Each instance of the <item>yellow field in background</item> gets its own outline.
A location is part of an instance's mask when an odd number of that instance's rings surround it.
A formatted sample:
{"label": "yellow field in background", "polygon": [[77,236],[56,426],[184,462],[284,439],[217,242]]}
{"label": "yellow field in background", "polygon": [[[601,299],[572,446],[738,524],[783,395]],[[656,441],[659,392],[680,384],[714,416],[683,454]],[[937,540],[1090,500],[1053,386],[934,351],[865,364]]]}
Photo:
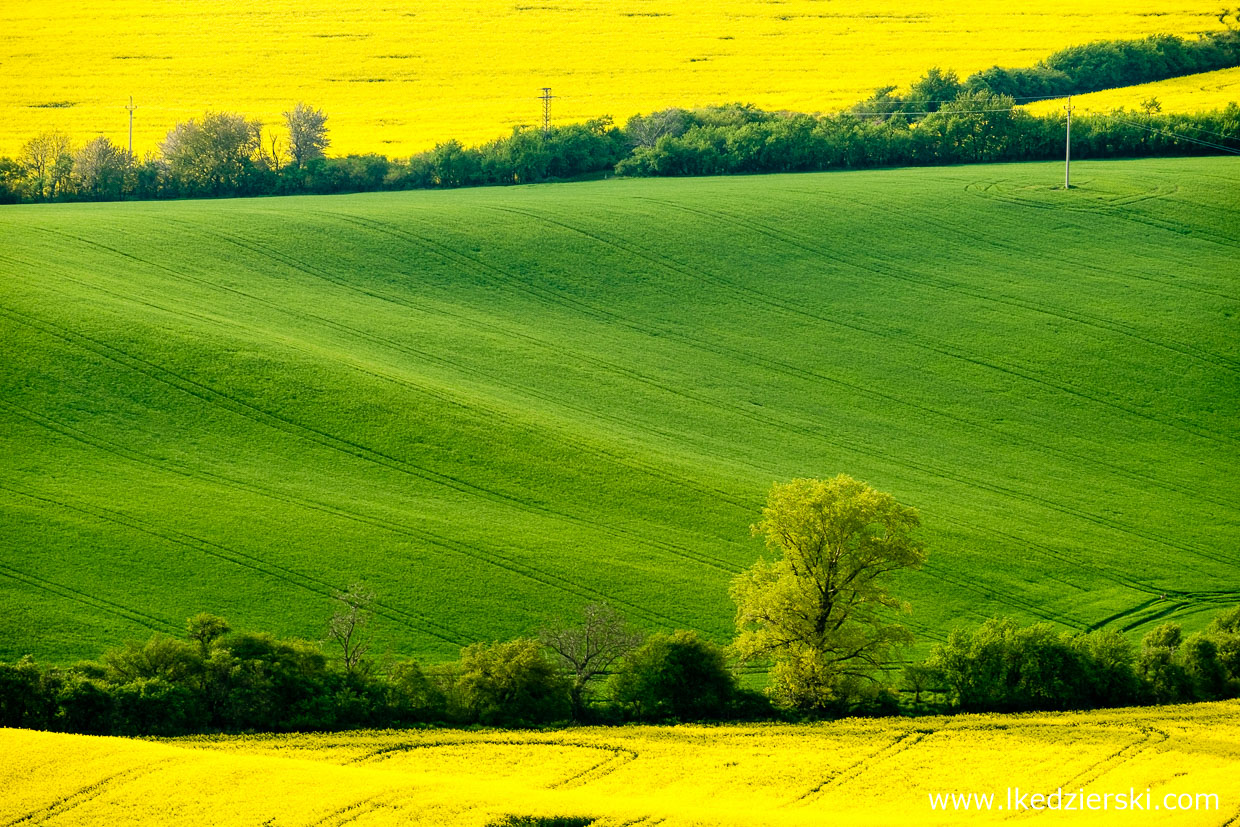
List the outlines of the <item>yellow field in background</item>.
{"label": "yellow field in background", "polygon": [[467,732],[446,730],[145,741],[0,730],[0,824],[109,825],[123,823],[195,825],[487,825],[507,816],[578,816],[597,819],[596,825],[789,825],[986,824],[1022,815],[1009,811],[932,811],[930,793],[995,793],[994,807],[1005,805],[1008,787],[1049,794],[1058,788],[1101,795],[1150,791],[1141,801],[1159,809],[1168,794],[1217,797],[1188,799],[1202,810],[1050,813],[1053,823],[1197,825],[1235,824],[1240,814],[1240,702],[1189,706],[1059,715],[981,716],[778,725],[589,728],[552,732]]}
{"label": "yellow field in background", "polygon": [[[1152,97],[1158,100],[1164,112],[1183,112],[1222,108],[1231,102],[1240,103],[1240,67],[1227,69],[1077,96],[1072,101],[1074,109],[1081,112],[1106,113],[1117,109],[1140,110],[1142,102]],[[1027,107],[1032,113],[1043,114],[1052,111],[1061,112],[1065,103],[1063,99],[1036,103]]]}
{"label": "yellow field in background", "polygon": [[153,150],[173,123],[212,110],[240,111],[274,124],[299,99],[328,110],[335,153],[377,151],[400,157],[453,137],[472,144],[506,134],[514,124],[540,122],[539,88],[553,87],[555,120],[577,121],[609,114],[618,120],[656,108],[744,101],[766,107],[825,112],[854,102],[882,84],[906,84],[934,64],[965,74],[992,65],[1026,66],[1056,49],[1101,38],[1133,38],[1155,33],[1187,34],[1218,29],[1218,4],[1187,0],[1034,0],[1024,3],[971,0],[572,0],[427,2],[376,2],[372,0],[78,0],[10,0],[0,5],[0,154],[14,154],[28,137],[47,128],[68,131],[77,143],[101,133],[125,143],[128,95],[136,101],[135,151]]}

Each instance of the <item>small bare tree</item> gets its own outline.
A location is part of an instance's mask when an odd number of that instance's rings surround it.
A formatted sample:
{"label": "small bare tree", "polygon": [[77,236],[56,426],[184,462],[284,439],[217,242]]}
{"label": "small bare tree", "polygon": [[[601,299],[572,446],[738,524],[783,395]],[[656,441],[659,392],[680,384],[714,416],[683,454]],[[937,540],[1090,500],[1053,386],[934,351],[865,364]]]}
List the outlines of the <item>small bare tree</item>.
{"label": "small bare tree", "polygon": [[540,634],[540,641],[556,654],[562,665],[572,678],[570,694],[574,719],[579,719],[584,709],[585,694],[590,681],[604,674],[619,659],[642,644],[643,636],[629,626],[625,618],[607,604],[591,604],[584,607],[582,624],[544,629]]}
{"label": "small bare tree", "polygon": [[340,647],[346,674],[352,675],[356,672],[365,673],[370,666],[365,657],[370,648],[370,643],[364,633],[373,613],[372,608],[376,595],[362,583],[353,583],[344,591],[335,590],[332,597],[338,604],[328,624],[328,638]]}
{"label": "small bare tree", "polygon": [[324,157],[324,151],[331,143],[327,135],[328,129],[326,125],[328,115],[320,109],[316,109],[300,101],[293,109],[284,113],[285,122],[288,132],[288,155],[295,166],[300,167],[309,161]]}

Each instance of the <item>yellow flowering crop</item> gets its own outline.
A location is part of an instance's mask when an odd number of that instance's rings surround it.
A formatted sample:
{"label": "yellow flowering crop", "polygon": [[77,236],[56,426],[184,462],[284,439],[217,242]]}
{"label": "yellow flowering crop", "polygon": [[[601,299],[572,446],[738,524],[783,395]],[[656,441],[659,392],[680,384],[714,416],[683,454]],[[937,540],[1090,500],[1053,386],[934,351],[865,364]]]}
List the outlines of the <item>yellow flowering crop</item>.
{"label": "yellow flowering crop", "polygon": [[827,111],[856,102],[881,84],[907,84],[935,63],[964,75],[991,65],[1025,66],[1059,48],[1102,38],[1134,38],[1156,33],[1186,34],[1219,29],[1216,4],[1185,0],[1035,0],[1021,4],[994,0],[781,0],[594,0],[418,2],[373,2],[369,0],[76,0],[12,0],[0,4],[0,154],[14,154],[31,135],[46,129],[66,130],[79,143],[101,133],[125,145],[130,94],[136,99],[135,152],[152,151],[174,123],[213,110],[241,111],[272,125],[300,99],[329,112],[334,153],[375,151],[400,157],[453,137],[476,143],[541,120],[540,88],[553,88],[553,119],[573,122],[610,114],[619,120],[651,109],[742,101],[774,109]]}
{"label": "yellow flowering crop", "polygon": [[[1240,103],[1240,67],[1236,67],[1161,81],[1076,96],[1072,100],[1073,109],[1079,112],[1106,113],[1118,109],[1141,111],[1143,101],[1153,98],[1160,102],[1162,112],[1184,112],[1221,109],[1231,102]],[[1031,104],[1027,109],[1037,114],[1062,111],[1066,101],[1059,99]]]}
{"label": "yellow flowering crop", "polygon": [[1168,794],[1214,794],[1214,806],[1172,813],[1099,811],[1053,812],[1054,824],[1128,824],[1157,818],[1162,825],[1220,825],[1240,812],[1240,703],[1228,703],[1073,714],[993,715],[781,725],[585,728],[551,732],[467,732],[447,730],[198,738],[150,742],[0,729],[0,823],[236,825],[489,825],[506,816],[578,816],[595,819],[595,825],[771,825],[988,824],[1016,815],[1009,811],[931,809],[930,795],[946,793],[995,793],[995,806],[1004,804],[1009,786],[1032,792],[1140,793],[1156,805]]}

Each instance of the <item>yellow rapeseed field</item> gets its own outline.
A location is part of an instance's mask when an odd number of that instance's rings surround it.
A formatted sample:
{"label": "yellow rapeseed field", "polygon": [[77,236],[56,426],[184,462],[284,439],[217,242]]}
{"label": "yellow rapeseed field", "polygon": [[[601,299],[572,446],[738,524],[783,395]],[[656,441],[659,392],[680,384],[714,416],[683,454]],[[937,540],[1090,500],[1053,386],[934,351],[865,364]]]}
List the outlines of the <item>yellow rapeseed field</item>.
{"label": "yellow rapeseed field", "polygon": [[28,137],[47,128],[67,131],[79,143],[101,133],[125,144],[130,94],[136,102],[135,151],[152,151],[173,123],[212,110],[242,111],[272,124],[299,99],[328,110],[335,153],[377,151],[400,157],[454,136],[472,144],[504,134],[514,125],[541,119],[540,87],[552,87],[554,119],[574,122],[609,114],[619,120],[656,108],[744,101],[766,107],[826,112],[861,99],[878,84],[907,84],[934,63],[965,75],[994,64],[1025,66],[1059,48],[1101,38],[1133,38],[1155,33],[1187,34],[1219,29],[1218,4],[1193,0],[1033,0],[1021,3],[978,0],[467,0],[455,2],[348,0],[76,0],[8,0],[0,4],[0,154],[14,154]]}
{"label": "yellow rapeseed field", "polygon": [[[1107,113],[1118,109],[1136,111],[1141,109],[1143,101],[1153,98],[1160,102],[1163,112],[1187,112],[1222,108],[1231,102],[1240,103],[1240,67],[1236,67],[1156,82],[1109,90],[1073,97],[1072,104],[1076,112]],[[1059,99],[1028,105],[1029,111],[1039,114],[1062,111],[1066,101]]]}
{"label": "yellow rapeseed field", "polygon": [[[1108,810],[1042,813],[1056,824],[1224,825],[1240,819],[1240,702],[1074,714],[997,715],[779,725],[588,728],[552,732],[424,731],[201,738],[149,742],[0,729],[0,824],[114,825],[123,823],[195,825],[489,825],[509,816],[579,816],[606,825],[792,825],[985,824],[1038,814],[1007,809],[1007,790],[1018,787],[1025,796],[1064,789],[1063,807],[1097,793]],[[992,811],[931,809],[930,795],[954,793],[995,794]],[[1114,795],[1134,791],[1141,809],[1116,811]]]}

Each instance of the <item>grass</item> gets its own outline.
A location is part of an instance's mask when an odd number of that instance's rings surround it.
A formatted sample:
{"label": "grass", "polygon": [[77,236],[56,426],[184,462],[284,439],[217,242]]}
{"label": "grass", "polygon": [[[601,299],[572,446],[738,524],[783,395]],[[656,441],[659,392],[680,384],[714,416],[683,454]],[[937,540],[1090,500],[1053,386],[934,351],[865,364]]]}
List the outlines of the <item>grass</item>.
{"label": "grass", "polygon": [[224,201],[5,207],[0,217],[0,614],[0,656],[69,661],[153,631],[179,633],[188,614],[213,610],[240,627],[321,638],[333,588],[365,580],[380,594],[379,647],[395,654],[450,659],[462,643],[525,635],[604,598],[647,628],[694,628],[726,641],[733,621],[727,580],[763,551],[749,532],[772,481],[848,472],[922,510],[930,562],[901,583],[923,649],[953,627],[1001,613],[1081,629],[1108,626],[1139,633],[1166,619],[1195,627],[1240,598],[1238,446],[1240,167],[1230,158],[1076,164],[1073,191],[1055,190],[1062,168],[1044,164],[689,180],[620,180],[521,188]]}
{"label": "grass", "polygon": [[[828,111],[849,106],[889,83],[907,86],[936,63],[963,76],[994,65],[1027,66],[1057,50],[1094,40],[1219,31],[1218,4],[1173,0],[1135,2],[1044,0],[1016,5],[974,0],[959,3],[792,0],[690,0],[558,0],[552,3],[514,3],[503,0],[415,4],[279,0],[243,4],[190,0],[154,4],[140,0],[25,1],[0,4],[0,61],[6,74],[0,89],[0,155],[15,155],[24,142],[45,129],[65,130],[79,145],[101,133],[123,147],[128,140],[128,102],[135,98],[134,146],[137,156],[155,150],[173,124],[211,111],[240,111],[274,126],[301,99],[329,112],[334,154],[376,152],[402,157],[452,138],[475,144],[507,134],[514,125],[541,123],[540,88],[552,87],[556,122],[579,122],[608,115],[620,120],[655,109],[749,102],[771,110]],[[1214,96],[1185,102],[1190,111],[1214,107]]]}
{"label": "grass", "polygon": [[[1235,817],[1240,749],[1240,705],[1233,703],[1052,715],[997,715],[780,725],[582,728],[560,732],[415,731],[201,738],[156,742],[0,729],[0,747],[9,758],[0,765],[0,816],[7,823],[105,824],[110,823],[383,825],[390,824],[597,827],[643,824],[687,825],[954,824],[999,823],[1012,817],[1007,791],[1032,806],[1031,793],[1063,793],[1054,823],[1122,824],[1177,805],[1180,810],[1158,814],[1178,825],[1220,825]],[[991,811],[931,809],[931,795],[993,795]],[[1132,791],[1140,795],[1141,810],[1116,809],[1116,795]],[[1097,795],[1095,812],[1084,810],[1081,792]]]}

